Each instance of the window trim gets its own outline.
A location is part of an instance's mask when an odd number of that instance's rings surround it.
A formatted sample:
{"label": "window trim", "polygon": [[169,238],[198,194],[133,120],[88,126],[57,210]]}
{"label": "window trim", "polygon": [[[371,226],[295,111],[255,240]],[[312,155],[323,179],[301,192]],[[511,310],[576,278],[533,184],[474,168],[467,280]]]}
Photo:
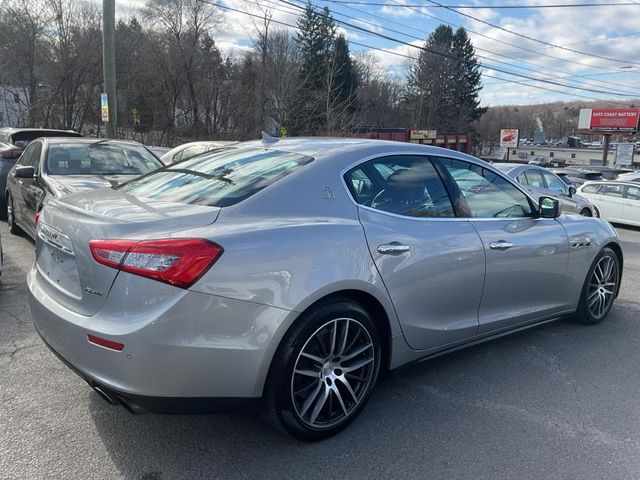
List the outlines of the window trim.
{"label": "window trim", "polygon": [[[510,220],[514,221],[528,219],[556,221],[554,219],[544,219],[537,216],[538,206],[538,200],[534,199],[529,193],[512,178],[504,174],[494,167],[487,163],[472,157],[459,157],[455,155],[445,155],[438,152],[433,154],[428,151],[421,153],[415,151],[397,150],[392,150],[388,152],[373,154],[353,162],[348,165],[339,172],[340,181],[348,198],[355,207],[380,214],[411,221],[434,222],[444,222],[461,221],[465,222],[476,221],[501,221]],[[464,161],[482,168],[485,168],[500,176],[523,194],[529,202],[532,208],[533,216],[519,217],[502,217],[492,218],[470,217],[454,216],[456,217],[412,217],[404,216],[371,208],[357,203],[353,197],[351,190],[347,183],[346,174],[350,171],[367,162],[380,158],[390,157],[388,156],[409,156],[426,157],[432,160],[449,159]],[[448,182],[454,181],[449,173],[446,180],[442,179],[445,184],[445,187],[448,191]],[[439,173],[440,166],[439,162],[434,162],[434,166]]]}

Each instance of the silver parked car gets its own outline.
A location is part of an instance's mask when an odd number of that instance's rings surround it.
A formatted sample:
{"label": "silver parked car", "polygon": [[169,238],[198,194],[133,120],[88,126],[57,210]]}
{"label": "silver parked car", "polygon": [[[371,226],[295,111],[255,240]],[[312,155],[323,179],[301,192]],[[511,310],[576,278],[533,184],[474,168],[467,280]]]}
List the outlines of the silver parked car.
{"label": "silver parked car", "polygon": [[109,402],[154,412],[209,411],[227,403],[261,402],[269,419],[279,428],[303,440],[319,440],[340,431],[362,411],[381,372],[568,315],[586,325],[605,319],[619,290],[623,261],[618,235],[608,222],[597,218],[559,215],[559,202],[549,197],[537,198],[486,162],[448,149],[366,139],[290,139],[273,142],[246,142],[230,150],[206,154],[155,171],[121,186],[47,200],[38,224],[36,261],[27,278],[31,308],[36,328],[47,345]]}
{"label": "silver parked car", "polygon": [[508,163],[495,163],[494,166],[498,168],[529,190],[535,196],[548,195],[559,199],[562,213],[574,213],[586,216],[599,216],[598,211],[594,204],[584,197],[576,194],[576,187],[569,185],[556,174],[544,168],[532,165],[527,165]]}

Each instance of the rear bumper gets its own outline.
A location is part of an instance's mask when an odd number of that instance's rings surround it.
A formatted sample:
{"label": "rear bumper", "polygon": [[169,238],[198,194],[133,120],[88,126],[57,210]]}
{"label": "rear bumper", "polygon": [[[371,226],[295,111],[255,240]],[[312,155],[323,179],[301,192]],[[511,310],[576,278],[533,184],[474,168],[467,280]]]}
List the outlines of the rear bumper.
{"label": "rear bumper", "polygon": [[[189,411],[206,409],[212,405],[224,406],[232,398],[259,399],[275,348],[293,312],[254,303],[192,292],[185,292],[160,309],[149,307],[147,318],[140,318],[140,314],[128,316],[124,306],[118,322],[113,321],[113,310],[119,306],[106,306],[95,316],[84,316],[67,309],[42,290],[37,269],[33,268],[27,276],[28,294],[34,324],[42,339],[57,356],[91,385],[113,393],[134,405],[153,412],[182,411],[183,404]],[[123,351],[111,350],[88,342],[89,334],[124,344]],[[133,299],[119,298],[112,301],[124,305]]]}
{"label": "rear bumper", "polygon": [[205,414],[236,411],[252,411],[258,408],[260,397],[159,397],[133,394],[116,390],[102,383],[74,366],[64,358],[40,335],[43,342],[58,359],[83,379],[109,404],[122,406],[131,413],[186,414]]}

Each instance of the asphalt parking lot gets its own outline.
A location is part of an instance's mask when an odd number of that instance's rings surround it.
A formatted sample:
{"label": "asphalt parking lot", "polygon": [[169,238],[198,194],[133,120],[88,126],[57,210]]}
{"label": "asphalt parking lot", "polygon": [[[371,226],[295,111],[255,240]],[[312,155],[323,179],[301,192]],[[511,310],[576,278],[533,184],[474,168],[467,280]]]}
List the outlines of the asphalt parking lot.
{"label": "asphalt parking lot", "polygon": [[338,436],[318,444],[304,444],[272,432],[258,417],[244,415],[184,416],[133,415],[121,408],[111,407],[50,353],[34,332],[25,296],[25,275],[33,259],[33,245],[27,238],[11,236],[3,222],[0,226],[6,266],[0,281],[0,479],[73,478],[124,478],[152,480],[182,478],[314,478],[627,479],[640,479],[640,230],[619,228],[626,257],[622,291],[607,320],[599,326],[587,327],[559,321],[396,372],[378,386],[366,410],[352,426]]}

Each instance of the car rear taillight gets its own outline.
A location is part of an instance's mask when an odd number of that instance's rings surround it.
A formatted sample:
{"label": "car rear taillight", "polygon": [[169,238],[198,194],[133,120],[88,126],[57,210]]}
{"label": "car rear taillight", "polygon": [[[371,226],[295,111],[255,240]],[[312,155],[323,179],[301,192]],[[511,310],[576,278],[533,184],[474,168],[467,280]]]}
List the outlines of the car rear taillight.
{"label": "car rear taillight", "polygon": [[37,227],[38,223],[40,216],[41,212],[36,212],[34,216],[34,222]]}
{"label": "car rear taillight", "polygon": [[0,153],[0,158],[9,160],[10,159],[16,159],[21,156],[22,150],[18,148],[15,148],[11,149],[5,150]]}
{"label": "car rear taillight", "polygon": [[182,288],[187,288],[194,284],[218,259],[223,252],[223,248],[215,243],[202,239],[164,239],[143,241],[129,240],[90,240],[90,250],[95,261],[106,266],[166,283]]}

